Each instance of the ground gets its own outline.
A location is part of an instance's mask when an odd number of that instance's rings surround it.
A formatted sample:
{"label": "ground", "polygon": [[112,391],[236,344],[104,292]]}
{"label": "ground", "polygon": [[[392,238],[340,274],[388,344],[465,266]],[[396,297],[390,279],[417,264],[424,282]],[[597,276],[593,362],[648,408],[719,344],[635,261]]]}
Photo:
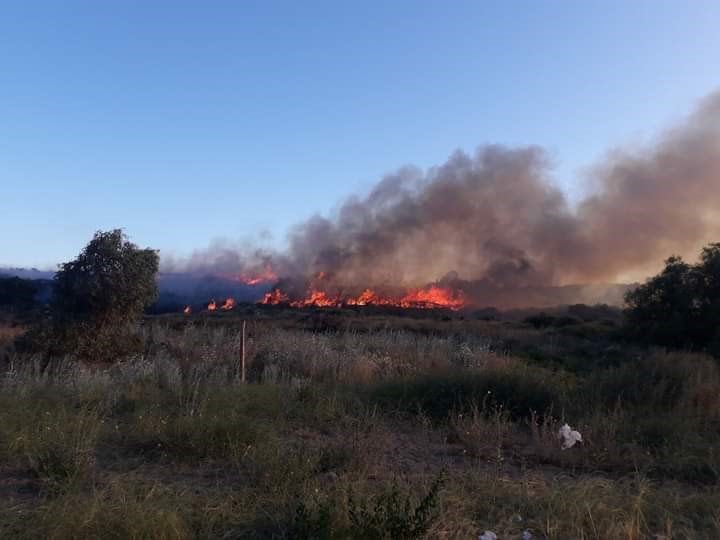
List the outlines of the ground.
{"label": "ground", "polygon": [[[0,387],[0,538],[475,538],[486,529],[504,539],[519,539],[526,529],[539,539],[628,538],[720,538],[720,464],[714,450],[720,438],[720,372],[714,359],[696,354],[639,349],[623,341],[617,321],[604,310],[579,311],[585,316],[511,314],[496,320],[470,313],[258,309],[242,305],[235,313],[159,316],[144,320],[141,330],[144,353],[116,363],[81,364],[70,358],[50,362],[13,352],[11,341],[20,330],[0,334],[8,361]],[[556,430],[566,421],[583,434],[583,443],[562,451]],[[240,327],[247,320],[247,384],[240,383]]]}

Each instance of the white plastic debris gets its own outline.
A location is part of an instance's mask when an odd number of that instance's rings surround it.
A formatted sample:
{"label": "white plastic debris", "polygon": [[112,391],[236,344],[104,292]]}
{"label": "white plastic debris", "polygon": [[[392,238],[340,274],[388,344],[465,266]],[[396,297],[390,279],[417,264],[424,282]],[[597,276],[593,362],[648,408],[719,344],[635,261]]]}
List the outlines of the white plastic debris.
{"label": "white plastic debris", "polygon": [[582,441],[582,435],[578,431],[574,430],[566,423],[559,429],[558,437],[561,441],[561,446],[562,450],[564,450],[573,447],[577,443]]}
{"label": "white plastic debris", "polygon": [[534,538],[533,537],[532,533],[528,530],[527,529],[523,531],[521,538],[521,540],[531,540]]}
{"label": "white plastic debris", "polygon": [[497,536],[494,532],[485,530],[483,534],[480,535],[478,540],[497,540]]}

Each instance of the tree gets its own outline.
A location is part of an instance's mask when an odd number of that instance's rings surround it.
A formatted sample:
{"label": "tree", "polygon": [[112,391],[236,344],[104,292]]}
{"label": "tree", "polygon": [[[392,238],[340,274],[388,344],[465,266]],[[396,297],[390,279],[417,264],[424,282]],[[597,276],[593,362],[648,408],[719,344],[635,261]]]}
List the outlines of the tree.
{"label": "tree", "polygon": [[128,353],[137,343],[137,337],[134,331],[146,307],[156,300],[158,293],[156,279],[159,263],[158,253],[151,249],[141,249],[129,241],[120,228],[110,231],[97,233],[75,260],[62,264],[54,279],[54,288],[50,306],[49,349],[53,354],[69,354],[87,360],[111,360]]}
{"label": "tree", "polygon": [[672,347],[682,347],[694,349],[706,349],[715,354],[720,354],[720,242],[703,247],[699,262],[694,265],[687,264],[679,257],[673,256],[666,260],[664,269],[645,283],[626,294],[626,328],[633,337],[648,343]]}
{"label": "tree", "polygon": [[720,357],[720,243],[713,243],[703,248],[697,268],[698,307],[700,314],[700,329],[708,344],[709,351]]}

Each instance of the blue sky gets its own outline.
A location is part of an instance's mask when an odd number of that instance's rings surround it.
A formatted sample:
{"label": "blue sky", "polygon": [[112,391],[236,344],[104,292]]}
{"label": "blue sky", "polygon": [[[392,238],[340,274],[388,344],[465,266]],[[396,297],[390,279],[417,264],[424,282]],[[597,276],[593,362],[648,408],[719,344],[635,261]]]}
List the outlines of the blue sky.
{"label": "blue sky", "polygon": [[180,256],[220,238],[249,238],[266,231],[279,246],[288,227],[316,212],[329,213],[346,195],[365,192],[384,174],[408,163],[426,167],[440,163],[458,148],[471,151],[483,143],[543,145],[553,156],[557,181],[573,199],[583,192],[582,171],[613,146],[641,142],[688,112],[699,98],[720,86],[720,3],[712,1],[455,1],[425,0],[302,2],[111,0],[5,1],[0,8],[0,265],[50,266],[73,257],[97,229],[123,227],[136,243]]}

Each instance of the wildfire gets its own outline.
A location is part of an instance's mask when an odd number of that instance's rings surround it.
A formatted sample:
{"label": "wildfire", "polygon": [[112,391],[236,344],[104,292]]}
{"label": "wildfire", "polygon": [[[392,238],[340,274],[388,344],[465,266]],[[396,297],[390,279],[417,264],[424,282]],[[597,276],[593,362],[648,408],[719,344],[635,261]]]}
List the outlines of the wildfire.
{"label": "wildfire", "polygon": [[350,298],[345,302],[349,305],[363,306],[372,305],[389,305],[393,304],[393,299],[389,297],[383,297],[376,294],[373,290],[368,288],[363,291],[360,295],[355,298]]}
{"label": "wildfire", "polygon": [[207,308],[209,312],[210,311],[214,311],[217,309],[217,305],[214,299],[208,304]]}
{"label": "wildfire", "polygon": [[234,298],[230,297],[226,299],[224,303],[221,307],[222,310],[231,310],[236,306],[236,302]]}
{"label": "wildfire", "polygon": [[315,306],[318,307],[329,307],[342,305],[342,300],[338,297],[330,297],[324,291],[316,290],[311,290],[307,297],[301,300],[290,302],[290,306],[297,307]]}
{"label": "wildfire", "polygon": [[422,289],[412,290],[401,299],[400,307],[432,308],[443,307],[455,310],[461,309],[466,303],[462,290],[454,290],[448,287],[436,285],[432,285]]}
{"label": "wildfire", "polygon": [[322,290],[311,289],[303,299],[291,300],[287,294],[277,288],[265,295],[259,303],[268,305],[287,304],[293,307],[340,307],[344,305],[349,306],[392,306],[406,308],[424,309],[443,308],[454,310],[458,310],[466,306],[466,300],[462,291],[439,285],[434,284],[423,288],[412,289],[402,296],[383,296],[368,288],[355,297],[351,296],[331,295]]}
{"label": "wildfire", "polygon": [[267,293],[266,293],[259,303],[269,305],[276,305],[289,302],[289,297],[283,292],[277,288]]}
{"label": "wildfire", "polygon": [[183,312],[185,315],[189,315],[192,313],[192,309],[190,305],[189,305],[184,308]]}

